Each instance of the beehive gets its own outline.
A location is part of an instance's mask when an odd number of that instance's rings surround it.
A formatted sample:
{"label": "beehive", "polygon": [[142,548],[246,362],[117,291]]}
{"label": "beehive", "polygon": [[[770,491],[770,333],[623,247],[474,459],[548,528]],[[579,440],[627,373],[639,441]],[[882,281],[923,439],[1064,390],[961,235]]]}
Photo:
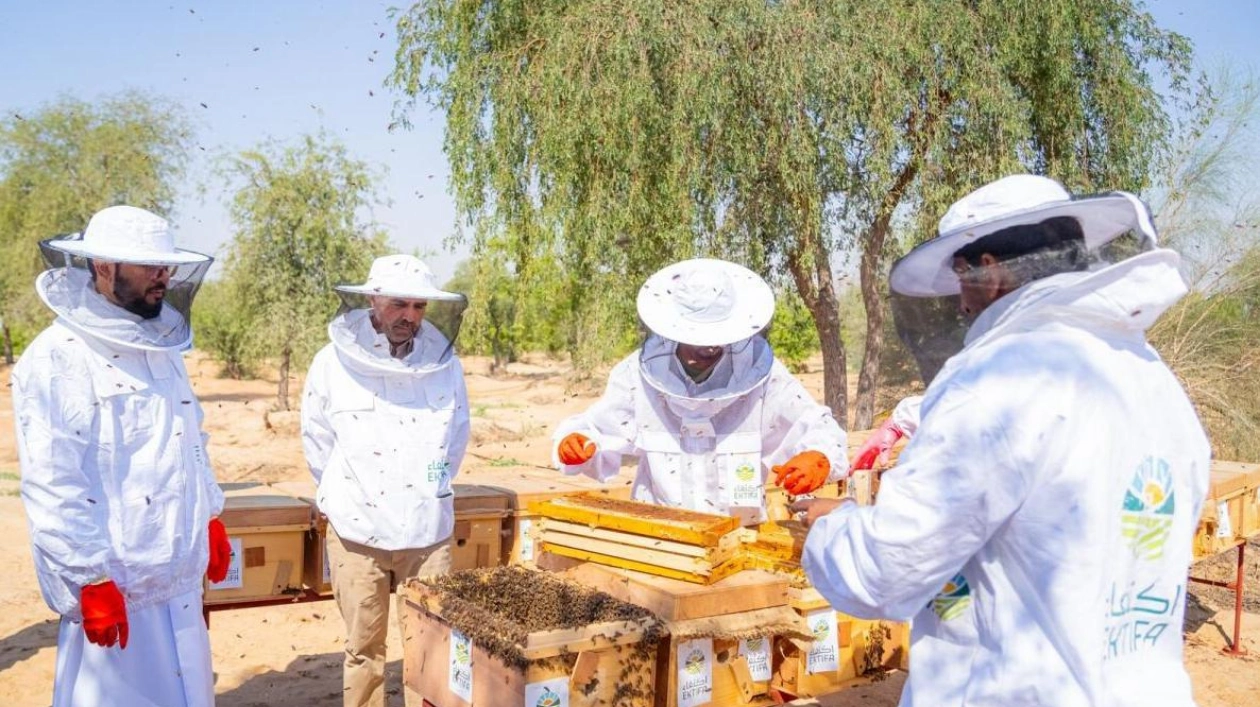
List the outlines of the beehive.
{"label": "beehive", "polygon": [[1202,510],[1194,541],[1194,556],[1196,560],[1205,558],[1232,548],[1260,533],[1260,465],[1226,461],[1212,461],[1209,491]]}
{"label": "beehive", "polygon": [[313,527],[313,509],[307,502],[285,495],[264,493],[265,488],[254,485],[229,486],[225,487],[225,507],[219,517],[226,529],[233,551],[227,578],[221,583],[205,585],[204,604],[209,605],[246,602],[302,593],[303,589],[304,559],[304,535]]}
{"label": "beehive", "polygon": [[602,706],[647,707],[654,703],[654,677],[661,626],[648,612],[548,573],[516,566],[456,573],[424,582],[414,581],[401,588],[409,637],[404,646],[404,682],[410,698],[440,707]]}
{"label": "beehive", "polygon": [[735,518],[589,494],[580,494],[532,504],[529,509],[540,517],[535,535],[544,551],[563,556],[703,584],[714,582],[741,569],[739,521]]}

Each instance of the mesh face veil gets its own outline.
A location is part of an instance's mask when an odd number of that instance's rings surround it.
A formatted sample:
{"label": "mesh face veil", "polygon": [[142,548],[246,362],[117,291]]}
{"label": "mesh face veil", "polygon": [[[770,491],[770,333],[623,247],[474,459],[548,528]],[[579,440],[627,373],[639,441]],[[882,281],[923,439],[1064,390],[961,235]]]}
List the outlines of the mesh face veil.
{"label": "mesh face veil", "polygon": [[397,298],[386,295],[370,295],[338,289],[342,303],[330,328],[330,335],[342,352],[348,352],[372,366],[380,368],[430,371],[447,367],[455,354],[455,345],[469,301],[462,295],[452,299],[433,299],[423,300],[426,304],[423,317],[414,334],[411,353],[401,359],[392,358],[387,351],[374,350],[384,346],[370,334],[375,331],[371,322],[373,297],[413,301],[417,298]]}

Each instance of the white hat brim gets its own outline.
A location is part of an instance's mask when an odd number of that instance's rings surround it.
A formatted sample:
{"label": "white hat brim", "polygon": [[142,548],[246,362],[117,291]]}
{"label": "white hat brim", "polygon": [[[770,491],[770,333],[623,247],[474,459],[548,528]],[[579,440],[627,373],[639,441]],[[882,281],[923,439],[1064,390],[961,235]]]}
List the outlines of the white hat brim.
{"label": "white hat brim", "polygon": [[[645,325],[659,336],[681,343],[698,346],[723,346],[747,339],[755,335],[769,324],[774,314],[774,295],[768,284],[754,272],[737,264],[715,259],[697,259],[672,264],[652,275],[639,290],[636,303],[638,314]],[[670,291],[670,281],[686,268],[693,267],[698,261],[723,270],[735,283],[732,316],[717,322],[697,322],[683,317],[674,304]]]}
{"label": "white hat brim", "polygon": [[367,296],[380,296],[414,300],[460,301],[466,299],[464,295],[434,288],[410,288],[402,286],[392,287],[387,285],[373,286],[365,285],[343,285],[335,287],[336,291]]}
{"label": "white hat brim", "polygon": [[213,260],[211,256],[178,248],[173,252],[163,252],[143,251],[132,249],[118,249],[95,247],[81,240],[70,240],[56,238],[46,241],[49,247],[77,256],[107,261],[134,264],[164,265],[169,264],[177,265],[201,263]]}
{"label": "white hat brim", "polygon": [[[1055,217],[1071,217],[1077,219],[1083,231],[1086,248],[1092,250],[1132,230],[1142,227],[1137,199],[1122,192],[1071,200],[1009,213],[999,218],[973,224],[949,233],[944,233],[916,247],[893,266],[889,282],[892,290],[903,295],[922,297],[958,295],[960,291],[958,278],[953,269],[954,253],[978,239],[1009,227],[1036,223]],[[1152,231],[1148,237],[1155,238]]]}

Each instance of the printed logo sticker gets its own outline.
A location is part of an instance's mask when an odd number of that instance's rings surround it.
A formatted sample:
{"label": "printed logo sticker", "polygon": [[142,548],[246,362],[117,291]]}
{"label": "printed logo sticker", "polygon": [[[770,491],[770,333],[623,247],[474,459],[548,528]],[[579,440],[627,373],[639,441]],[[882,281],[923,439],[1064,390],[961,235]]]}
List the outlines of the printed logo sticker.
{"label": "printed logo sticker", "polygon": [[751,678],[755,681],[762,682],[771,680],[771,665],[769,647],[769,640],[765,638],[753,638],[740,641],[739,654],[744,657],[747,663]]}
{"label": "printed logo sticker", "polygon": [[711,637],[680,642],[678,649],[677,684],[677,707],[695,707],[712,702],[713,682],[712,670],[713,648]]}
{"label": "printed logo sticker", "polygon": [[1136,558],[1147,561],[1156,561],[1163,557],[1165,543],[1171,531],[1175,502],[1171,472],[1167,460],[1148,457],[1138,467],[1125,495],[1121,518],[1122,532],[1128,546]]}
{"label": "printed logo sticker", "polygon": [[568,677],[526,684],[525,690],[524,705],[528,707],[569,707],[569,690]]}
{"label": "printed logo sticker", "polygon": [[729,457],[727,469],[732,486],[731,493],[731,505],[737,507],[761,507],[763,502],[763,490],[758,472],[759,459],[756,455],[744,454],[740,454]]}
{"label": "printed logo sticker", "polygon": [[243,539],[238,537],[228,537],[231,548],[230,564],[226,575],[223,581],[218,583],[209,583],[209,590],[239,589],[243,587]]}
{"label": "printed logo sticker", "polygon": [[833,672],[839,669],[839,653],[838,636],[835,611],[829,609],[823,609],[807,614],[807,623],[814,638],[806,657],[807,672],[811,674]]}
{"label": "printed logo sticker", "polygon": [[942,591],[931,601],[931,607],[934,613],[943,621],[951,621],[962,615],[971,604],[970,588],[966,579],[962,574],[958,574],[944,585]]}
{"label": "printed logo sticker", "polygon": [[471,639],[455,629],[451,629],[450,634],[449,678],[448,687],[453,694],[468,702],[472,702],[472,668],[471,664],[472,646]]}

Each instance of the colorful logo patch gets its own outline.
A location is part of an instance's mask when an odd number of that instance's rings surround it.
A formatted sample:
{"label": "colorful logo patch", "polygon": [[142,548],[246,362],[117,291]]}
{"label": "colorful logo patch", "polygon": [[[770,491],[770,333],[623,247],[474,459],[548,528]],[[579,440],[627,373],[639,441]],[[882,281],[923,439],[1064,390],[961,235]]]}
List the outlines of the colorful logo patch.
{"label": "colorful logo patch", "polygon": [[559,707],[561,704],[561,696],[549,688],[545,688],[539,699],[535,704],[535,707]]}
{"label": "colorful logo patch", "polygon": [[962,574],[958,574],[945,584],[942,590],[931,602],[931,608],[942,621],[949,621],[955,619],[962,615],[971,603],[970,588],[966,579]]}
{"label": "colorful logo patch", "polygon": [[814,639],[814,641],[819,642],[826,640],[829,634],[829,625],[825,619],[821,619],[816,622],[812,628],[812,632]]}
{"label": "colorful logo patch", "polygon": [[742,464],[736,468],[735,475],[738,480],[742,482],[748,482],[752,481],[755,475],[755,470],[750,464]]}
{"label": "colorful logo patch", "polygon": [[1163,558],[1164,547],[1171,530],[1175,505],[1175,496],[1169,464],[1166,460],[1147,457],[1138,467],[1125,494],[1121,519],[1122,533],[1130,549],[1139,560],[1154,561]]}
{"label": "colorful logo patch", "polygon": [[470,654],[468,644],[461,641],[455,644],[456,660],[457,663],[463,665],[470,663]]}
{"label": "colorful logo patch", "polygon": [[687,673],[692,675],[696,675],[700,674],[704,666],[705,660],[703,653],[698,650],[693,650],[687,657],[685,661],[684,668]]}
{"label": "colorful logo patch", "polygon": [[765,640],[764,638],[751,638],[746,640],[745,644],[748,650],[752,652],[757,652],[761,651]]}

